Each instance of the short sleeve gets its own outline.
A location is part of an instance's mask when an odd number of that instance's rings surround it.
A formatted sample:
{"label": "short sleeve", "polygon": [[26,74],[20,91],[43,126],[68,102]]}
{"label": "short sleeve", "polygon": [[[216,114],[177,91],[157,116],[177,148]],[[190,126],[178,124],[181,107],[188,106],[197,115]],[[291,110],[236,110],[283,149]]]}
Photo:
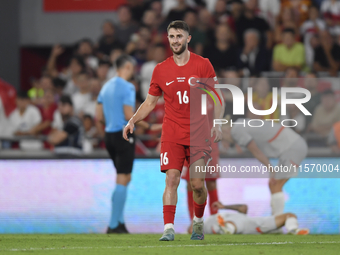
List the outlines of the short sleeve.
{"label": "short sleeve", "polygon": [[206,59],[206,66],[205,71],[206,69],[205,77],[203,78],[215,78],[216,76],[216,74],[212,65],[210,61],[208,60],[210,59]]}
{"label": "short sleeve", "polygon": [[154,69],[152,76],[152,77],[150,85],[149,91],[148,93],[153,96],[161,96],[162,94],[162,90],[159,85],[159,80],[158,73],[159,71],[158,64]]}
{"label": "short sleeve", "polygon": [[251,141],[253,139],[251,135],[247,133],[244,127],[240,127],[236,126],[231,129],[231,135],[233,139],[236,143],[242,147],[247,147],[248,145]]}
{"label": "short sleeve", "polygon": [[136,95],[135,88],[132,84],[128,84],[131,86],[126,86],[126,92],[124,96],[123,102],[123,106],[124,105],[132,106],[134,109],[135,105]]}

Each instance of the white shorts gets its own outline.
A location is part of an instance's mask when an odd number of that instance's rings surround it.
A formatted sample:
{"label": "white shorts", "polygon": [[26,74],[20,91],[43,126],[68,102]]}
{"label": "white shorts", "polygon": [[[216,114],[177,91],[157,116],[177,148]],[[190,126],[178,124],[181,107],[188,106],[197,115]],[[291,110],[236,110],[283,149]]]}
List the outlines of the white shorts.
{"label": "white shorts", "polygon": [[275,216],[270,216],[266,217],[259,217],[253,218],[247,217],[247,219],[244,223],[243,229],[242,232],[237,231],[237,233],[242,234],[257,234],[264,233],[277,229],[275,222]]}
{"label": "white shorts", "polygon": [[275,179],[287,179],[298,176],[298,171],[299,171],[298,167],[301,163],[306,157],[308,152],[308,147],[306,142],[303,138],[299,138],[299,139],[295,141],[289,149],[282,153],[279,157],[279,166],[282,166],[282,171],[275,172],[273,176],[274,176]]}

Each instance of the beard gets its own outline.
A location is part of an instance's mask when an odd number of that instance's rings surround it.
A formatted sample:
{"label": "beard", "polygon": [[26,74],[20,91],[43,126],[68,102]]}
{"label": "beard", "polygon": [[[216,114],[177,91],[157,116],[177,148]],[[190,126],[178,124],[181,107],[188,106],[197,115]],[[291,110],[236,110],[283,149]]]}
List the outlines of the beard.
{"label": "beard", "polygon": [[175,51],[173,47],[170,45],[170,47],[173,53],[177,55],[179,55],[183,53],[186,49],[186,44],[183,44],[178,51]]}

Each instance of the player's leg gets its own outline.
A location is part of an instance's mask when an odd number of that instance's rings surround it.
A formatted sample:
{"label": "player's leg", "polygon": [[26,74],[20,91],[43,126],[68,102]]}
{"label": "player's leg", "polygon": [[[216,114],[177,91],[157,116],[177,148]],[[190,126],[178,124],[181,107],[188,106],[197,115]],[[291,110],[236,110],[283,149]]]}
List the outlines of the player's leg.
{"label": "player's leg", "polygon": [[288,232],[288,233],[298,235],[305,235],[309,234],[309,229],[303,229],[299,228],[298,223],[297,217],[295,214],[291,213],[285,213],[277,216],[275,216],[275,220],[276,226],[278,228],[285,226]]}
{"label": "player's leg", "polygon": [[213,207],[213,204],[218,201],[217,185],[216,180],[217,179],[206,179],[206,186],[208,191],[209,197],[209,202],[210,214],[212,215],[217,213],[218,211],[219,210],[215,207]]}
{"label": "player's leg", "polygon": [[[125,226],[124,215],[124,209],[127,195],[127,191],[128,185],[131,179],[131,174],[133,166],[134,156],[134,139],[129,140],[131,141],[126,141],[121,137],[121,132],[117,132],[108,135],[105,140],[108,151],[112,160],[113,160],[117,173],[116,186],[113,192],[111,201],[112,205],[110,221],[109,226],[107,233],[128,233],[128,232]],[[132,134],[131,137],[134,138]],[[116,145],[119,144],[119,147]]]}
{"label": "player's leg", "polygon": [[270,178],[269,183],[269,187],[271,194],[271,201],[272,215],[279,215],[283,213],[284,211],[285,199],[283,191],[283,188],[284,184],[289,180],[287,179],[280,179]]}
{"label": "player's leg", "polygon": [[176,209],[177,199],[177,189],[180,182],[182,166],[183,166],[185,155],[185,153],[183,145],[172,143],[167,143],[163,142],[161,150],[161,171],[166,173],[165,188],[163,195],[163,210],[164,228],[164,232],[162,236],[159,240],[162,241],[173,241],[175,232],[174,229],[174,221]]}
{"label": "player's leg", "polygon": [[200,167],[201,170],[205,165],[205,161],[203,157],[194,162],[190,166],[190,183],[193,191],[194,211],[193,228],[193,232],[191,238],[193,240],[204,240],[203,227],[204,226],[203,219],[204,211],[206,203],[207,195],[207,191],[204,184],[205,172],[195,172],[196,167]]}

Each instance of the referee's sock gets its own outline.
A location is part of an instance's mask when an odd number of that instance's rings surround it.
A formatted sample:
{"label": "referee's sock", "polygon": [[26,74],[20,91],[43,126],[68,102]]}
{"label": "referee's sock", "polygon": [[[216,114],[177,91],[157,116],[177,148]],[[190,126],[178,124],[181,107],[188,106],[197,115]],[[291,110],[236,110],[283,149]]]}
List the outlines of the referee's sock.
{"label": "referee's sock", "polygon": [[122,223],[124,207],[126,199],[127,193],[127,186],[121,185],[122,184],[117,184],[112,196],[112,202],[111,217],[109,227],[113,229],[117,227],[118,227],[119,222],[124,224],[124,219]]}

